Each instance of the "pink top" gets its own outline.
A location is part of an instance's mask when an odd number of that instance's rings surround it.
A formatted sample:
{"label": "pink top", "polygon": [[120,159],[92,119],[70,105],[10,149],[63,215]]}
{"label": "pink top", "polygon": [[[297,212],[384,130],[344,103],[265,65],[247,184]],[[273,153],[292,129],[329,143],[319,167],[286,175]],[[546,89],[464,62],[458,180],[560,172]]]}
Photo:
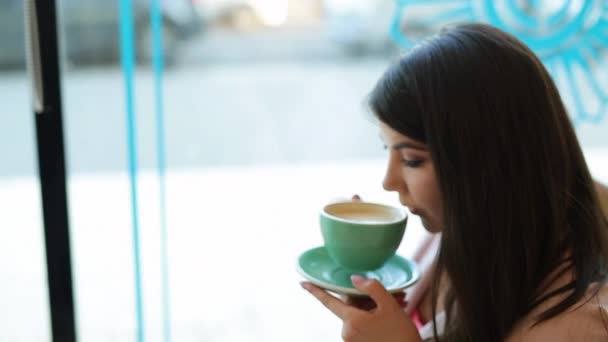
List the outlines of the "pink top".
{"label": "pink top", "polygon": [[417,329],[421,329],[426,323],[422,318],[418,309],[417,308],[411,311],[410,317],[412,320]]}

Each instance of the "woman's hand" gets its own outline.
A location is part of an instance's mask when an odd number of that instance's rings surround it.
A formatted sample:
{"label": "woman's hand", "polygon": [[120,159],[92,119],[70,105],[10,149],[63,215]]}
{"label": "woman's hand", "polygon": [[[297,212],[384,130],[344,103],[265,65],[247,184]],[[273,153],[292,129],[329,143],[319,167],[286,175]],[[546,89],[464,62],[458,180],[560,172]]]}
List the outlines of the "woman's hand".
{"label": "woman's hand", "polygon": [[[376,304],[372,298],[368,297],[356,297],[348,296],[343,298],[344,302],[348,305],[355,307],[362,310],[369,311],[376,308]],[[405,299],[405,294],[406,293],[402,292],[391,294],[399,306],[403,309],[407,307],[407,302]]]}
{"label": "woman's hand", "polygon": [[369,311],[359,309],[345,303],[321,289],[308,282],[303,282],[301,286],[314,296],[326,307],[343,321],[342,338],[348,342],[417,342],[421,339],[415,326],[392,295],[376,280],[369,280],[359,276],[352,276],[353,284],[358,290],[367,295],[376,303],[376,308]]}

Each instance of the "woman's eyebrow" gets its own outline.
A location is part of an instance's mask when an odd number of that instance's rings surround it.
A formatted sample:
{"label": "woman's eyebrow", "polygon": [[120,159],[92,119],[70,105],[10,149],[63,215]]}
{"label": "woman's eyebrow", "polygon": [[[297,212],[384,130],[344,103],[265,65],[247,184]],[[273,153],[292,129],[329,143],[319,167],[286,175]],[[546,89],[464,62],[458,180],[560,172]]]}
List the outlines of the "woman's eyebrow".
{"label": "woman's eyebrow", "polygon": [[408,142],[402,142],[400,143],[394,144],[394,145],[390,147],[394,150],[399,150],[408,148],[422,151],[427,151],[427,148],[424,146],[419,145]]}

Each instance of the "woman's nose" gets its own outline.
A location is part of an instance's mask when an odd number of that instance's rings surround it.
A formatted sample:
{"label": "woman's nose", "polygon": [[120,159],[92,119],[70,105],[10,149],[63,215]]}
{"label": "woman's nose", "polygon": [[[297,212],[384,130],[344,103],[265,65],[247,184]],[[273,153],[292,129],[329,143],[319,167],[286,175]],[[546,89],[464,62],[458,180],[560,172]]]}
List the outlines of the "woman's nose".
{"label": "woman's nose", "polygon": [[400,188],[400,184],[402,183],[401,176],[399,172],[398,166],[392,157],[389,161],[383,182],[383,188],[387,191],[398,191]]}

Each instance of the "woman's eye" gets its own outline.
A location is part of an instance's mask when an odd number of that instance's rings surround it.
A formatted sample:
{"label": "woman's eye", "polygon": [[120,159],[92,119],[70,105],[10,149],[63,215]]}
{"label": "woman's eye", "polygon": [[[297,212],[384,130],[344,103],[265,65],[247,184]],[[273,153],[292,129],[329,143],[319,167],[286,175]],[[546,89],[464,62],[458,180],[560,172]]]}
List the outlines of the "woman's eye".
{"label": "woman's eye", "polygon": [[404,166],[414,168],[418,167],[423,164],[423,160],[410,160],[402,159],[401,161]]}

